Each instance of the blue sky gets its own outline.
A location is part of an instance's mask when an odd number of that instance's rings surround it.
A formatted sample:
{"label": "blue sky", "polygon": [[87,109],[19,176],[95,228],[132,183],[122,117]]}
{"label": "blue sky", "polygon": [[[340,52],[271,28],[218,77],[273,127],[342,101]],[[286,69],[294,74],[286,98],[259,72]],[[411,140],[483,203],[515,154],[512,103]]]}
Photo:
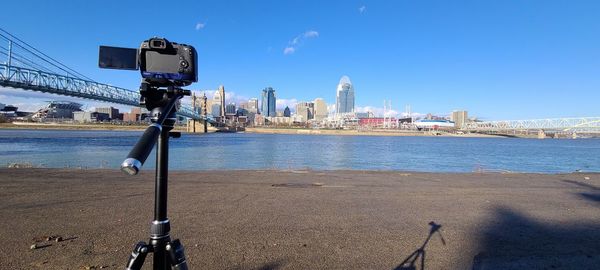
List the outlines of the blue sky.
{"label": "blue sky", "polygon": [[[192,90],[216,89],[221,83],[236,99],[259,97],[260,90],[267,86],[275,88],[279,99],[291,104],[295,100],[311,100],[320,96],[330,104],[335,102],[335,89],[341,75],[348,75],[355,86],[357,107],[382,107],[384,99],[391,100],[396,111],[403,111],[405,105],[410,104],[414,112],[445,115],[456,109],[464,109],[483,119],[521,119],[582,116],[600,116],[600,1],[255,1],[177,1],[170,8],[163,1],[63,1],[22,1],[4,3],[0,26],[69,66],[98,81],[137,90],[140,73],[129,71],[100,70],[97,66],[98,45],[137,47],[141,41],[153,36],[163,36],[170,40],[195,46],[199,54],[199,82],[190,86]],[[0,90],[0,103],[20,103],[25,97],[34,96],[36,101],[50,99],[30,92]]]}

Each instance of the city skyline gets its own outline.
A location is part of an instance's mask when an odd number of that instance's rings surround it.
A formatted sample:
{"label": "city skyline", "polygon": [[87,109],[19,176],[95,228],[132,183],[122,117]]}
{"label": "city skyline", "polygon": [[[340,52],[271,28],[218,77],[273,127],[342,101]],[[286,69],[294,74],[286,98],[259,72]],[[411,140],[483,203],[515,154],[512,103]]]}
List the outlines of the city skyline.
{"label": "city skyline", "polygon": [[[256,92],[269,85],[278,90],[278,101],[310,101],[319,96],[332,105],[336,97],[333,91],[341,75],[348,74],[361,94],[356,99],[356,111],[381,110],[382,100],[391,100],[396,111],[402,111],[407,104],[417,113],[448,114],[455,110],[467,110],[484,119],[493,120],[589,116],[600,115],[600,109],[593,101],[600,98],[598,72],[600,40],[596,34],[600,21],[596,14],[600,4],[595,2],[529,2],[505,1],[501,3],[389,2],[349,2],[345,1],[288,3],[268,2],[255,3],[235,2],[239,8],[231,9],[231,4],[218,2],[188,3],[190,9],[184,15],[164,14],[165,19],[140,28],[136,16],[127,16],[135,12],[157,13],[161,10],[153,5],[138,6],[132,3],[120,3],[121,10],[109,11],[110,3],[70,3],[57,1],[52,3],[35,3],[36,9],[22,3],[7,3],[7,8],[16,11],[7,14],[2,27],[69,66],[98,81],[135,90],[139,83],[139,73],[97,69],[97,50],[99,45],[134,47],[149,37],[159,35],[174,41],[195,45],[199,54],[199,82],[188,87],[193,90],[213,89],[218,85],[226,85],[229,93],[248,98],[257,97]],[[0,89],[0,102],[18,105],[53,100],[70,99],[59,96],[48,96],[26,91]],[[303,20],[288,21],[285,15],[291,12],[303,14]],[[120,20],[106,21],[100,14],[113,11]],[[19,21],[44,19],[45,24],[27,25]],[[91,107],[111,105],[77,99]],[[338,20],[332,14],[346,14],[348,20]],[[227,14],[223,21],[218,14]],[[264,20],[265,11],[271,19]]]}

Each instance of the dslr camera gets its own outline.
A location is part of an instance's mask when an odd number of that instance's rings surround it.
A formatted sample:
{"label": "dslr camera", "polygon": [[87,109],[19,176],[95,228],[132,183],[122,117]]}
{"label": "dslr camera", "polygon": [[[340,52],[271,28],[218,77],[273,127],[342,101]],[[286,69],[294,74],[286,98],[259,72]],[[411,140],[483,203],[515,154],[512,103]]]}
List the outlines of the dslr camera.
{"label": "dslr camera", "polygon": [[197,81],[197,53],[193,46],[171,42],[164,38],[155,37],[143,42],[138,49],[116,47],[104,46],[100,46],[99,51],[99,67],[102,68],[128,70],[139,70],[144,81],[154,87],[160,87],[175,86],[179,87],[189,85]]}

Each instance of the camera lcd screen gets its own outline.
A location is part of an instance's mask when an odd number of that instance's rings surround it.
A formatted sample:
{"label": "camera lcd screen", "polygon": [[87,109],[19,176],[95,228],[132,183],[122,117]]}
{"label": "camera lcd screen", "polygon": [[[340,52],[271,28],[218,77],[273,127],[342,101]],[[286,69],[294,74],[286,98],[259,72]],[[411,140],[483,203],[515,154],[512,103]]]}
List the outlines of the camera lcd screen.
{"label": "camera lcd screen", "polygon": [[116,69],[133,70],[138,70],[138,50],[136,49],[116,47],[100,46],[99,53],[99,67],[102,68]]}
{"label": "camera lcd screen", "polygon": [[175,74],[179,73],[180,59],[176,55],[172,54],[162,54],[158,52],[154,51],[145,51],[145,58],[146,61],[145,70],[142,71],[157,73],[168,73]]}

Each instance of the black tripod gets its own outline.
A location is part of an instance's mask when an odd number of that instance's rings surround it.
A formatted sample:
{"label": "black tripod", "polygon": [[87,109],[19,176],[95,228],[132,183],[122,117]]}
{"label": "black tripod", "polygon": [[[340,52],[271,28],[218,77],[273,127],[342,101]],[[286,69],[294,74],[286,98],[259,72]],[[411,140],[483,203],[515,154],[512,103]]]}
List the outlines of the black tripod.
{"label": "black tripod", "polygon": [[145,242],[138,242],[128,260],[126,269],[131,270],[141,269],[147,254],[153,252],[153,270],[165,270],[169,269],[184,270],[188,269],[183,246],[178,239],[170,240],[170,223],[167,217],[168,164],[169,137],[179,138],[181,133],[171,131],[176,120],[176,102],[185,95],[190,95],[190,91],[173,86],[164,89],[160,89],[147,82],[143,82],[140,88],[142,97],[140,104],[145,105],[152,113],[152,123],[144,132],[121,166],[121,170],[131,175],[137,174],[157,141],[156,164],[155,195],[154,219],[151,224],[149,245]]}

